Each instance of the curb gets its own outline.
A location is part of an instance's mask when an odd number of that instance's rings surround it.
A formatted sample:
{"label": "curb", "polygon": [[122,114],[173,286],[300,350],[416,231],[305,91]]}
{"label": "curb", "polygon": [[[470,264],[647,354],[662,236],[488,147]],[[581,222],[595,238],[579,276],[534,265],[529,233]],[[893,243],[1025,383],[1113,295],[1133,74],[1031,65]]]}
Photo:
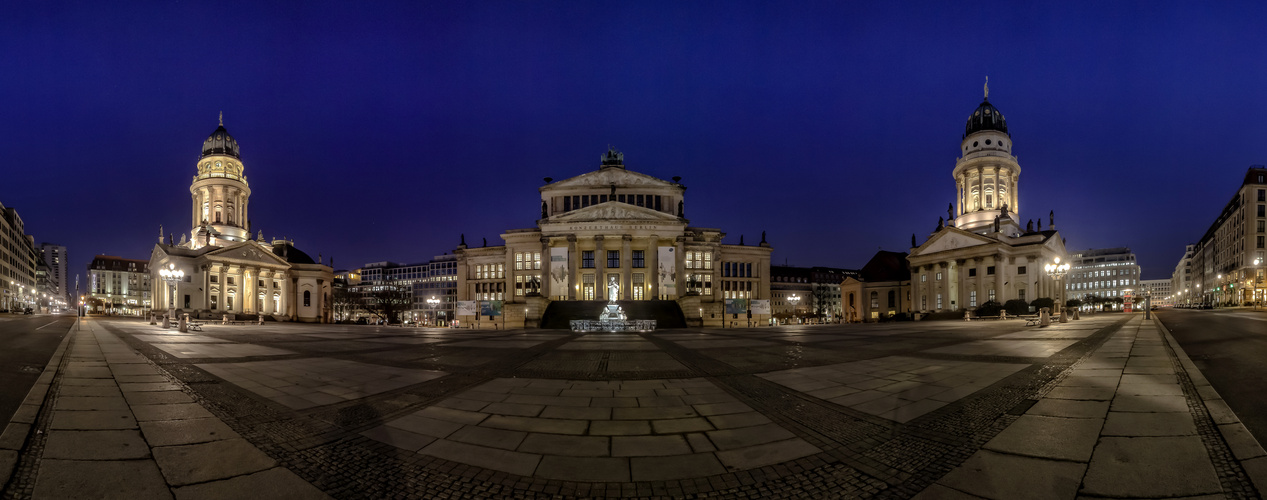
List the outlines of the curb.
{"label": "curb", "polygon": [[72,324],[36,382],[32,387],[6,427],[0,435],[0,490],[8,483],[17,464],[20,452],[25,445],[35,422],[41,411],[52,382],[57,373],[66,354],[67,348],[74,335],[75,324]]}
{"label": "curb", "polygon": [[1256,438],[1252,435],[1208,381],[1156,315],[1153,315],[1153,321],[1167,341],[1191,379],[1209,415],[1217,426],[1233,455],[1241,464],[1254,486],[1260,492],[1267,491],[1267,453]]}

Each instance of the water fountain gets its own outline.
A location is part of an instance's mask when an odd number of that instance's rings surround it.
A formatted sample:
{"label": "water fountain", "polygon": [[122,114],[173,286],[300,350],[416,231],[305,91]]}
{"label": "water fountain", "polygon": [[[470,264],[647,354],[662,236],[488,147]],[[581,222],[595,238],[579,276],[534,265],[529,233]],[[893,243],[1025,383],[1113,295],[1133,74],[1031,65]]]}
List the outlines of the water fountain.
{"label": "water fountain", "polygon": [[653,331],[656,326],[656,320],[629,320],[620,305],[616,303],[619,293],[619,285],[614,275],[608,282],[608,302],[597,320],[570,320],[572,332],[618,332],[633,331],[640,332]]}

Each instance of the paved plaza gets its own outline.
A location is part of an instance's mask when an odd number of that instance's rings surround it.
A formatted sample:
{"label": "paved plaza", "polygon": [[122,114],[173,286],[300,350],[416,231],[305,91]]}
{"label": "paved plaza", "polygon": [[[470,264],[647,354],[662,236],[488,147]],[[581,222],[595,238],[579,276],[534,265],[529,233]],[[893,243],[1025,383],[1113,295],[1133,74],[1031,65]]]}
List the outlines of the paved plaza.
{"label": "paved plaza", "polygon": [[554,330],[490,331],[292,324],[206,325],[203,332],[180,333],[137,321],[90,318],[72,332],[0,439],[0,474],[7,473],[5,498],[226,498],[230,497],[375,498],[402,496],[437,498],[709,497],[714,498],[1255,498],[1267,472],[1267,455],[1165,331],[1139,315],[1103,314],[1039,329],[1016,321],[963,321],[576,334]]}

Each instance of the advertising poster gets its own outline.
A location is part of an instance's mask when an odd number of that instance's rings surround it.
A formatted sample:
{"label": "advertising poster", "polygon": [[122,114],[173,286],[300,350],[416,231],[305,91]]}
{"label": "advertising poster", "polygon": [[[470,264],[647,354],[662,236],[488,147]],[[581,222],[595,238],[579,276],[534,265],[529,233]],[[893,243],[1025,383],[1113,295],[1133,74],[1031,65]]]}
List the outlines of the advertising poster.
{"label": "advertising poster", "polygon": [[724,299],[725,309],[725,314],[747,314],[748,299]]}
{"label": "advertising poster", "polygon": [[456,310],[455,312],[457,316],[475,316],[479,311],[477,301],[457,301],[456,306]]}
{"label": "advertising poster", "polygon": [[567,296],[569,291],[568,286],[570,285],[568,259],[568,248],[550,247],[549,264],[550,293],[556,296]]}
{"label": "advertising poster", "polygon": [[500,316],[502,312],[503,301],[495,300],[489,300],[485,301],[480,301],[480,316]]}
{"label": "advertising poster", "polygon": [[659,296],[663,299],[667,297],[677,297],[678,295],[675,284],[676,280],[676,256],[674,247],[659,247],[657,256],[658,260],[657,280],[659,289]]}
{"label": "advertising poster", "polygon": [[771,309],[770,300],[766,299],[753,299],[750,304],[751,308],[751,312],[755,315],[771,315]]}

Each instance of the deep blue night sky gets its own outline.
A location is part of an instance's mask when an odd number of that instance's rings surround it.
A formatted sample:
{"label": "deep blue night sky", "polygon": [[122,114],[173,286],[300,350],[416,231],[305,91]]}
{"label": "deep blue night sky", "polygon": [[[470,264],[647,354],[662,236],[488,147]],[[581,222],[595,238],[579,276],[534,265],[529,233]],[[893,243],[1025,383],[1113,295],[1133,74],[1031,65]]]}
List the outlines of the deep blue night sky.
{"label": "deep blue night sky", "polygon": [[562,179],[595,169],[608,143],[625,152],[627,168],[663,178],[682,175],[691,224],[726,230],[728,242],[754,244],[766,229],[778,264],[861,267],[878,248],[906,251],[913,231],[923,242],[954,195],[951,177],[965,120],[981,101],[984,76],[990,76],[991,100],[1007,117],[1020,164],[1020,220],[1045,216],[1052,208],[1071,251],[1128,245],[1138,254],[1147,279],[1168,278],[1185,245],[1199,239],[1238,186],[1248,165],[1267,162],[1267,3],[1224,6],[1112,2],[1034,6],[1030,2],[893,4],[886,2],[789,5],[781,2],[404,2],[393,4],[168,2],[7,5],[0,22],[0,134],[5,164],[0,203],[17,208],[37,242],[67,244],[77,273],[98,253],[147,259],[161,223],[168,232],[189,232],[189,185],[201,145],[223,110],[226,126],[240,143],[250,185],[253,229],[291,238],[311,255],[334,256],[340,269],[380,260],[416,262],[453,249],[461,232],[473,244],[534,223],[543,176]]}

